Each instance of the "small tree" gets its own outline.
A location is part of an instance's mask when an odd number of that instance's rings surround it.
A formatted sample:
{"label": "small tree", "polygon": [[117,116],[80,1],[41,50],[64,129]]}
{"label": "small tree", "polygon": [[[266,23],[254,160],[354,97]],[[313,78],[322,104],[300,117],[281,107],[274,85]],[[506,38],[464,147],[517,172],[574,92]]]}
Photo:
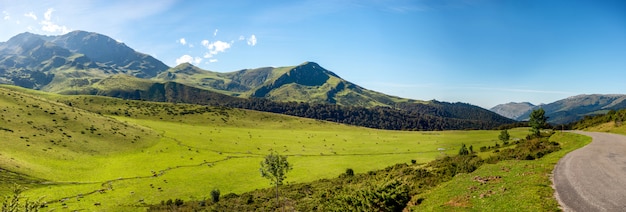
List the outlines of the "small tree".
{"label": "small tree", "polygon": [[220,190],[218,189],[214,189],[210,192],[211,198],[212,196],[212,201],[215,203],[219,202],[220,196]]}
{"label": "small tree", "polygon": [[13,188],[12,195],[5,197],[2,203],[1,212],[19,212],[17,211],[33,212],[39,211],[39,209],[44,205],[40,200],[36,201],[32,201],[26,198],[26,200],[22,195],[23,190],[25,189],[17,184],[14,184]]}
{"label": "small tree", "polygon": [[287,160],[287,156],[282,156],[275,152],[272,152],[264,158],[260,165],[261,165],[260,172],[261,172],[261,176],[270,180],[270,184],[276,186],[276,192],[277,206],[280,207],[278,188],[279,185],[282,185],[282,183],[286,177],[286,173],[292,169],[290,165]]}
{"label": "small tree", "polygon": [[459,151],[459,155],[468,155],[469,153],[469,152],[465,144],[462,144],[462,146]]}
{"label": "small tree", "polygon": [[510,135],[506,129],[505,129],[503,130],[502,130],[498,138],[504,143],[507,144],[510,138]]}
{"label": "small tree", "polygon": [[541,129],[545,128],[548,119],[545,115],[545,111],[541,108],[532,111],[529,117],[529,126],[531,127],[531,131],[532,135],[536,136],[540,136]]}

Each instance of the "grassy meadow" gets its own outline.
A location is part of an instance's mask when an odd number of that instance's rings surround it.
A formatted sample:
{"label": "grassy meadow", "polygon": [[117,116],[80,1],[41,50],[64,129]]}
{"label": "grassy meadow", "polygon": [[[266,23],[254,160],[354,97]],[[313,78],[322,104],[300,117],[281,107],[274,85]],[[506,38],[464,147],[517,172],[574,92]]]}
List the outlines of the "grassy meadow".
{"label": "grassy meadow", "polygon": [[551,185],[551,174],[559,159],[574,150],[582,147],[591,142],[591,137],[570,133],[562,133],[558,132],[549,139],[559,143],[562,149],[535,160],[506,160],[493,164],[485,164],[472,173],[465,173],[457,175],[451,180],[440,185],[433,189],[413,198],[419,199],[420,204],[412,207],[410,211],[560,211],[559,205],[554,196],[554,190]]}
{"label": "grassy meadow", "polygon": [[[448,131],[426,132],[388,131],[349,126],[335,123],[245,110],[182,104],[144,102],[92,96],[64,96],[1,85],[0,90],[0,143],[0,177],[7,180],[0,183],[0,194],[6,195],[11,183],[20,183],[29,188],[24,194],[32,199],[42,197],[50,209],[118,211],[144,210],[146,204],[157,204],[163,200],[181,198],[186,201],[208,199],[210,190],[219,189],[223,194],[240,193],[270,186],[268,181],[260,176],[258,163],[272,150],[287,156],[294,169],[288,174],[287,183],[307,182],[319,179],[337,177],[351,167],[357,174],[380,169],[399,163],[409,163],[412,159],[422,164],[445,154],[456,155],[462,143],[473,146],[476,151],[482,146],[494,146],[500,131]],[[513,138],[522,138],[528,133],[527,129],[509,130]]]}

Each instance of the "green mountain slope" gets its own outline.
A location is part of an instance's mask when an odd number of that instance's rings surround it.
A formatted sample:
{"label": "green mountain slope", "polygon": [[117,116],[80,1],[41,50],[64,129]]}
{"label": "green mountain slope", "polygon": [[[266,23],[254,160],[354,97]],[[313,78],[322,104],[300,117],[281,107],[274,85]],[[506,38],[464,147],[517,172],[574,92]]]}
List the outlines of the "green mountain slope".
{"label": "green mountain slope", "polygon": [[[221,105],[266,111],[319,119],[339,121],[343,123],[386,129],[426,130],[475,128],[484,129],[513,122],[470,104],[450,104],[434,101],[409,100],[366,89],[343,79],[334,73],[313,62],[306,62],[296,66],[256,68],[224,73],[206,71],[189,64],[183,64],[170,68],[152,57],[135,51],[107,36],[83,31],[75,31],[61,36],[45,36],[28,33],[21,34],[0,45],[0,83],[9,84],[63,94],[77,94],[100,95],[132,99],[200,104]],[[305,103],[307,112],[295,104]],[[328,105],[342,106],[346,108],[333,107]],[[358,114],[351,117],[344,114]]]}
{"label": "green mountain slope", "polygon": [[[258,173],[258,165],[263,156],[272,151],[288,154],[295,167],[289,178],[289,183],[304,182],[334,177],[342,173],[349,167],[361,173],[412,160],[425,163],[443,154],[437,148],[445,148],[445,154],[454,154],[460,144],[469,142],[475,146],[491,144],[498,131],[457,131],[430,133],[378,130],[351,126],[336,123],[247,110],[186,104],[123,100],[116,98],[88,95],[62,95],[3,85],[0,89],[0,175],[0,196],[6,195],[8,182],[18,182],[29,187],[25,194],[28,199],[44,198],[50,210],[121,211],[145,211],[147,205],[153,205],[169,198],[183,198],[185,202],[204,199],[207,189],[218,188],[225,193],[239,193],[269,186]],[[135,78],[121,75],[122,79],[108,81],[104,80],[94,84],[128,81],[137,84],[151,81],[132,82]],[[366,110],[348,112],[347,117],[355,117]],[[391,111],[377,110],[382,116],[394,115]],[[147,83],[136,87],[151,88],[153,84]],[[319,109],[313,109],[313,114],[326,113]],[[343,108],[336,105],[320,105],[326,107]],[[450,123],[436,119],[435,123]],[[114,85],[101,85],[109,89]],[[269,104],[279,104],[264,99]],[[278,108],[290,106],[285,103]]]}
{"label": "green mountain slope", "polygon": [[332,104],[361,107],[390,106],[400,102],[413,102],[428,103],[421,101],[409,100],[387,95],[366,89],[345,80],[314,62],[306,62],[297,66],[291,66],[274,68],[269,67],[254,69],[248,69],[227,73],[220,73],[203,70],[190,64],[182,64],[158,75],[156,78],[163,81],[173,81],[192,86],[211,90],[230,95],[243,97],[264,98],[275,101],[288,102],[303,102],[325,104]]}
{"label": "green mountain slope", "polygon": [[0,44],[0,83],[17,85],[22,87],[40,89],[56,92],[64,89],[61,88],[77,84],[83,84],[94,79],[101,79],[111,75],[124,74],[142,78],[152,77],[169,68],[160,61],[148,55],[137,52],[123,44],[118,42],[111,38],[100,34],[81,31],[75,31],[61,36],[45,36],[28,33],[23,33],[15,36],[6,42]]}
{"label": "green mountain slope", "polygon": [[[66,169],[61,165],[67,161],[79,161],[86,157],[99,157],[136,150],[155,144],[159,137],[157,133],[144,127],[123,122],[64,104],[54,100],[59,95],[34,91],[16,87],[0,86],[0,127],[0,144],[2,148],[0,155],[0,163],[1,169],[43,178],[54,169]],[[18,157],[22,160],[14,160]]]}

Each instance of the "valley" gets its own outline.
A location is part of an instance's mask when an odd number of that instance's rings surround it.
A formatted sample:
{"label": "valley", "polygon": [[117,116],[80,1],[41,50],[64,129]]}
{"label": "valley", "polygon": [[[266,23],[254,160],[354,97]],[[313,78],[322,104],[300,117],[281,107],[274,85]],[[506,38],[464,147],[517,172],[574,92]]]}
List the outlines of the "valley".
{"label": "valley", "polygon": [[[251,68],[228,72],[216,72],[202,69],[190,63],[181,63],[171,67],[151,56],[137,51],[106,35],[78,30],[61,35],[51,36],[21,33],[0,44],[0,148],[0,197],[11,195],[14,185],[19,184],[29,200],[39,199],[50,210],[73,211],[130,211],[192,209],[201,204],[215,210],[274,210],[272,185],[259,172],[260,163],[270,152],[286,156],[294,168],[287,175],[284,198],[289,209],[309,210],[400,210],[458,210],[471,209],[499,211],[531,208],[536,211],[558,209],[548,177],[557,160],[567,153],[590,142],[587,138],[567,133],[558,133],[547,124],[538,123],[539,128],[524,122],[535,109],[544,108],[550,124],[560,124],[561,128],[573,128],[624,133],[624,111],[615,111],[626,107],[624,95],[581,95],[538,106],[525,102],[503,104],[488,110],[468,103],[415,100],[385,94],[359,86],[311,61],[289,66]],[[214,190],[220,190],[223,202],[207,202]],[[532,199],[520,188],[529,188],[540,199]],[[484,185],[490,180],[495,181],[487,188],[474,185],[477,181]],[[537,134],[530,136],[528,126],[532,126]],[[529,200],[514,203],[515,199]]]}

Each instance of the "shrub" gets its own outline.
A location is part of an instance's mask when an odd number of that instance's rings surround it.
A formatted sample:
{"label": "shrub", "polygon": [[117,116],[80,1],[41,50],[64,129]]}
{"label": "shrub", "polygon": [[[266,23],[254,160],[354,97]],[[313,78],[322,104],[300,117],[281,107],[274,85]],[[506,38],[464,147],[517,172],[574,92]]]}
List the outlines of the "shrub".
{"label": "shrub", "polygon": [[210,193],[211,197],[213,202],[215,203],[219,202],[220,194],[220,190],[218,189],[213,189]]}
{"label": "shrub", "polygon": [[458,154],[461,155],[468,155],[469,153],[469,152],[465,144],[462,144],[462,147],[460,149]]}
{"label": "shrub", "polygon": [[345,173],[347,177],[348,176],[350,177],[353,176],[354,176],[354,172],[352,168],[347,168]]}

